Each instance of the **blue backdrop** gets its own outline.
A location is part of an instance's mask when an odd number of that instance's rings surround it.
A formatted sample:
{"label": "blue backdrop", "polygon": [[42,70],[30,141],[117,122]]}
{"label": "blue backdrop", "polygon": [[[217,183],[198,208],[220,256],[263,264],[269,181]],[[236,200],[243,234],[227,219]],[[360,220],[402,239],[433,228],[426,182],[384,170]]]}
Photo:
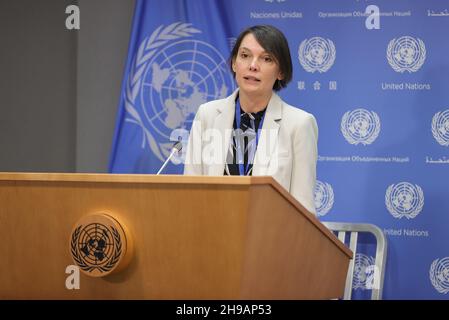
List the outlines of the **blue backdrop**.
{"label": "blue backdrop", "polygon": [[[174,141],[186,136],[198,106],[207,101],[227,96],[236,88],[226,61],[238,33],[250,25],[271,24],[282,30],[288,38],[294,67],[293,79],[288,88],[279,92],[284,100],[315,115],[319,128],[318,182],[314,193],[320,220],[375,223],[388,235],[389,247],[384,288],[384,299],[447,299],[449,290],[449,45],[447,34],[449,27],[449,1],[391,1],[331,0],[297,1],[291,0],[211,1],[154,0],[136,2],[136,6],[110,164],[110,172],[137,173],[155,173],[169,153]],[[365,297],[368,289],[363,272],[372,259],[369,250],[357,257],[359,276],[354,284],[355,294]],[[181,173],[183,168],[177,157],[166,169],[165,173]]]}

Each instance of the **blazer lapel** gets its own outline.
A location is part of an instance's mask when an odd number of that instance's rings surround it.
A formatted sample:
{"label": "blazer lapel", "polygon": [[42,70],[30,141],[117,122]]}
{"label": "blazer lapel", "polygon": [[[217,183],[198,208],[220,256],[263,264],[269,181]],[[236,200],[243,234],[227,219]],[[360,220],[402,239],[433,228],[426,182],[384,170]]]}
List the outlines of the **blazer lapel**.
{"label": "blazer lapel", "polygon": [[229,150],[229,145],[232,132],[234,116],[235,114],[235,100],[238,90],[235,90],[230,96],[225,99],[221,104],[217,106],[217,115],[214,120],[213,127],[217,131],[212,134],[212,145],[214,150],[218,150],[215,152],[222,152],[218,155],[220,160],[220,161],[210,166],[209,169],[208,175],[217,176],[223,175],[227,154]]}
{"label": "blazer lapel", "polygon": [[253,168],[253,176],[258,176],[267,174],[271,158],[275,150],[277,144],[279,128],[280,126],[278,122],[282,117],[282,101],[278,95],[274,91],[268,104],[263,124],[259,142],[257,148]]}

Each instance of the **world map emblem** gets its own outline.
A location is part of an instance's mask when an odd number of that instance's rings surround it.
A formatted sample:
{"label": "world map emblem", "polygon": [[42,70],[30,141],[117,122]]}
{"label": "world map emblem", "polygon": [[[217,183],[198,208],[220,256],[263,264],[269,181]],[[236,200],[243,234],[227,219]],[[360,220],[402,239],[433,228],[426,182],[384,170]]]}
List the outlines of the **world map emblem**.
{"label": "world map emblem", "polygon": [[446,294],[449,292],[449,256],[441,259],[436,259],[433,261],[429,270],[429,274],[430,280],[433,286],[439,293]]}
{"label": "world map emblem", "polygon": [[334,194],[332,186],[326,182],[322,182],[317,180],[315,186],[314,193],[315,209],[316,207],[317,216],[323,216],[327,214],[331,209],[334,203]]}
{"label": "world map emblem", "polygon": [[438,112],[433,116],[432,121],[431,130],[432,128],[432,133],[435,139],[440,145],[445,146],[449,146],[449,109],[439,112]]}
{"label": "world map emblem", "polygon": [[424,42],[421,39],[408,36],[404,36],[397,39],[395,38],[390,41],[387,48],[387,60],[390,65],[394,71],[401,73],[408,71],[409,73],[418,71],[424,63],[426,58],[426,50]]}
{"label": "world map emblem", "polygon": [[403,217],[410,219],[414,218],[422,211],[424,204],[424,196],[422,188],[416,184],[414,185],[408,182],[401,182],[397,184],[393,184],[388,187],[386,192],[385,199],[386,206],[388,210],[394,217],[399,219]]}
{"label": "world map emblem", "polygon": [[92,214],[81,218],[74,227],[70,239],[70,253],[75,263],[86,275],[94,277],[102,277],[120,271],[127,265],[131,258],[132,246],[130,240],[130,236],[125,227],[115,219],[106,214]]}
{"label": "world map emblem", "polygon": [[374,142],[379,135],[381,126],[379,116],[373,111],[369,111],[363,108],[359,108],[352,111],[346,112],[342,118],[341,123],[341,131],[345,139],[351,144],[357,145],[360,144],[364,145],[368,145]]}
{"label": "world map emblem", "polygon": [[353,284],[352,282],[353,289],[361,289],[363,290],[376,288],[376,281],[375,277],[379,275],[376,272],[375,259],[371,256],[359,253],[357,253],[355,257],[354,265],[354,269]]}
{"label": "world map emblem", "polygon": [[334,43],[329,39],[325,39],[321,37],[315,37],[303,40],[299,46],[298,53],[300,63],[303,68],[308,72],[313,73],[317,71],[321,73],[328,71],[334,63],[336,56],[336,51]]}
{"label": "world map emblem", "polygon": [[133,60],[131,69],[127,80],[125,108],[127,112],[126,121],[139,126],[142,131],[142,148],[148,147],[159,160],[164,161],[171,151],[173,144],[172,134],[175,130],[184,129],[187,134],[197,110],[200,105],[208,101],[226,97],[230,93],[234,86],[233,78],[228,68],[226,60],[214,46],[192,36],[202,32],[188,23],[176,22],[165,27],[161,25],[148,37],[141,42],[136,55]]}

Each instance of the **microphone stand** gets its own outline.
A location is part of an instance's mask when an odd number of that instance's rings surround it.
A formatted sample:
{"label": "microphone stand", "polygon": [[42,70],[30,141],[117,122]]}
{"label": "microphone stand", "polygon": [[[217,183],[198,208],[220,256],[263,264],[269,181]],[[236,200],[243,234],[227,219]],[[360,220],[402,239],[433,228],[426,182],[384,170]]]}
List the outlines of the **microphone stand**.
{"label": "microphone stand", "polygon": [[168,163],[168,162],[172,157],[175,153],[175,152],[179,152],[182,148],[182,143],[178,141],[173,147],[171,152],[169,156],[164,163],[157,173],[156,175],[159,175],[160,173],[165,167]]}

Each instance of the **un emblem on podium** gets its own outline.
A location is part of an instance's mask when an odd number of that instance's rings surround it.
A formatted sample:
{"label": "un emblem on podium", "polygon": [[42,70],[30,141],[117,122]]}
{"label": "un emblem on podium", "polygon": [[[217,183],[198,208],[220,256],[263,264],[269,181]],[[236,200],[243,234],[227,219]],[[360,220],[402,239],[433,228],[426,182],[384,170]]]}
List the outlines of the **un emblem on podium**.
{"label": "un emblem on podium", "polygon": [[70,237],[70,250],[72,258],[76,265],[87,275],[93,277],[102,277],[120,271],[126,267],[131,257],[131,251],[130,238],[126,231],[126,228],[116,220],[107,214],[94,214],[83,217],[75,226]]}

